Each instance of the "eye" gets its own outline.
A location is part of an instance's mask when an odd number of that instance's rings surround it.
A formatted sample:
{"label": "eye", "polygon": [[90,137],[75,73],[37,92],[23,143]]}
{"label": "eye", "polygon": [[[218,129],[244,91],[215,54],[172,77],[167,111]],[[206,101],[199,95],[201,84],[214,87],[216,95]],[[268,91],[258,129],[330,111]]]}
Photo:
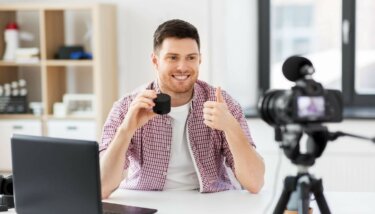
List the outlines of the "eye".
{"label": "eye", "polygon": [[177,56],[171,55],[173,56],[169,56],[168,58],[169,60],[173,61],[177,60]]}
{"label": "eye", "polygon": [[196,56],[190,56],[189,55],[188,60],[192,61],[196,59]]}

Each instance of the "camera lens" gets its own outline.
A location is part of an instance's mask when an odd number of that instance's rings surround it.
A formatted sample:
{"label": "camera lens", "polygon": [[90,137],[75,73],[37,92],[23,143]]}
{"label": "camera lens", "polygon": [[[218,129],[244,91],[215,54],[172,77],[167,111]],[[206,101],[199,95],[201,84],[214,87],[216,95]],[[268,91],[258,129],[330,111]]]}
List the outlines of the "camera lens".
{"label": "camera lens", "polygon": [[291,117],[290,108],[289,108],[291,103],[290,96],[290,95],[287,91],[283,90],[273,90],[266,92],[266,93],[260,100],[258,104],[258,108],[260,115],[265,122],[272,126],[277,125],[284,124],[290,121]]}

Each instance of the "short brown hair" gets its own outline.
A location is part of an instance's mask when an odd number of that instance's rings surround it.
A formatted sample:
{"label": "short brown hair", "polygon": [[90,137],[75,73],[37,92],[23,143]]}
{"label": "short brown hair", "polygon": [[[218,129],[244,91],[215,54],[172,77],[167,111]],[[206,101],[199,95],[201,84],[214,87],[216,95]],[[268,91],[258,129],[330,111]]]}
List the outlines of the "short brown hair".
{"label": "short brown hair", "polygon": [[181,39],[185,38],[189,38],[194,39],[197,43],[199,51],[200,49],[200,41],[198,32],[196,28],[191,24],[185,21],[177,19],[174,19],[167,21],[159,25],[154,34],[153,47],[155,52],[159,49],[162,44],[164,40],[164,39],[173,37]]}

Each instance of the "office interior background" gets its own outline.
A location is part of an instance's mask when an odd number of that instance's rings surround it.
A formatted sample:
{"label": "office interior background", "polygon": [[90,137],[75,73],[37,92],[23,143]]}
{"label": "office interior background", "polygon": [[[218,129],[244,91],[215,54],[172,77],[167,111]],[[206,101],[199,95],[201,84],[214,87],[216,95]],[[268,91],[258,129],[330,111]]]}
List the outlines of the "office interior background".
{"label": "office interior background", "polygon": [[[273,189],[275,179],[279,189],[286,174],[296,174],[296,168],[279,150],[278,144],[274,140],[274,130],[262,120],[256,112],[258,98],[268,88],[278,88],[287,89],[294,85],[283,77],[281,67],[285,59],[292,55],[299,54],[311,59],[316,71],[313,77],[325,87],[343,90],[345,105],[345,117],[343,123],[330,123],[326,125],[333,131],[339,130],[370,137],[375,136],[375,41],[373,36],[375,32],[374,18],[375,2],[371,0],[352,1],[346,0],[202,0],[179,1],[167,0],[148,1],[144,0],[102,0],[81,3],[107,3],[115,5],[117,12],[117,22],[108,24],[115,24],[116,31],[117,66],[117,98],[154,79],[155,75],[150,59],[153,32],[159,24],[166,20],[176,18],[188,21],[197,27],[201,38],[202,63],[199,78],[216,86],[220,86],[238,100],[247,112],[249,126],[258,151],[264,158],[266,165],[266,181],[264,189]],[[345,137],[329,143],[323,154],[311,169],[312,173],[323,179],[325,191],[375,191],[375,144],[366,141]],[[64,18],[66,45],[82,44],[87,51],[91,51],[92,21],[90,14],[80,11],[67,11]],[[67,68],[66,92],[70,94],[86,94],[91,92],[93,85],[87,81],[87,68]],[[6,163],[5,158],[9,158],[9,136],[18,131],[8,127],[14,123],[22,123],[26,119],[0,115],[0,162]],[[31,11],[21,11],[16,14],[20,30],[30,33],[35,38],[40,37],[38,27],[38,14]],[[40,85],[40,74],[32,71],[34,67],[26,67],[21,76],[28,81],[29,100],[37,102],[42,100],[42,89],[33,85]],[[47,136],[65,137],[70,136],[99,140],[97,133],[101,130],[98,126],[93,126],[94,133],[85,131],[69,135],[69,130],[42,133]],[[51,4],[68,3],[64,1],[40,1],[0,0],[0,6],[10,3],[41,4],[46,3]],[[30,39],[21,42],[25,47],[39,46],[39,39]],[[2,173],[11,173],[9,167],[2,165]],[[277,164],[281,161],[280,174],[276,177]],[[77,120],[65,119],[66,124],[81,122]],[[26,122],[37,119],[28,118]],[[304,137],[300,143],[306,142]],[[78,0],[71,3],[78,4]]]}

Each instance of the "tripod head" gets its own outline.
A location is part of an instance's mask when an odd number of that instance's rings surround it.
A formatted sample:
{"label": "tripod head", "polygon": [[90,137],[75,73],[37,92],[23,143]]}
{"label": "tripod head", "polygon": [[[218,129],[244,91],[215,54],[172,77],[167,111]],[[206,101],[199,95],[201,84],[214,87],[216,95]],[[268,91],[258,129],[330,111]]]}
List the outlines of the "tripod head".
{"label": "tripod head", "polygon": [[[327,127],[317,123],[310,124],[289,124],[281,126],[275,126],[275,140],[280,143],[280,148],[284,149],[284,153],[292,162],[294,164],[308,167],[314,165],[315,159],[320,157],[324,151],[329,140],[330,141],[334,141],[340,137],[347,136],[370,141],[375,143],[375,138],[370,138],[358,135],[356,135],[340,131],[334,132],[329,132]],[[304,134],[308,135],[306,152],[301,154],[301,147],[299,143],[303,135]]]}
{"label": "tripod head", "polygon": [[[275,141],[280,142],[280,146],[284,151],[285,155],[295,164],[305,166],[311,166],[315,163],[315,159],[321,156],[326,146],[329,139],[329,133],[327,127],[323,126],[320,124],[307,124],[303,125],[299,124],[287,124],[289,125],[275,127]],[[301,153],[300,143],[299,143],[304,133],[308,135],[306,153]]]}

